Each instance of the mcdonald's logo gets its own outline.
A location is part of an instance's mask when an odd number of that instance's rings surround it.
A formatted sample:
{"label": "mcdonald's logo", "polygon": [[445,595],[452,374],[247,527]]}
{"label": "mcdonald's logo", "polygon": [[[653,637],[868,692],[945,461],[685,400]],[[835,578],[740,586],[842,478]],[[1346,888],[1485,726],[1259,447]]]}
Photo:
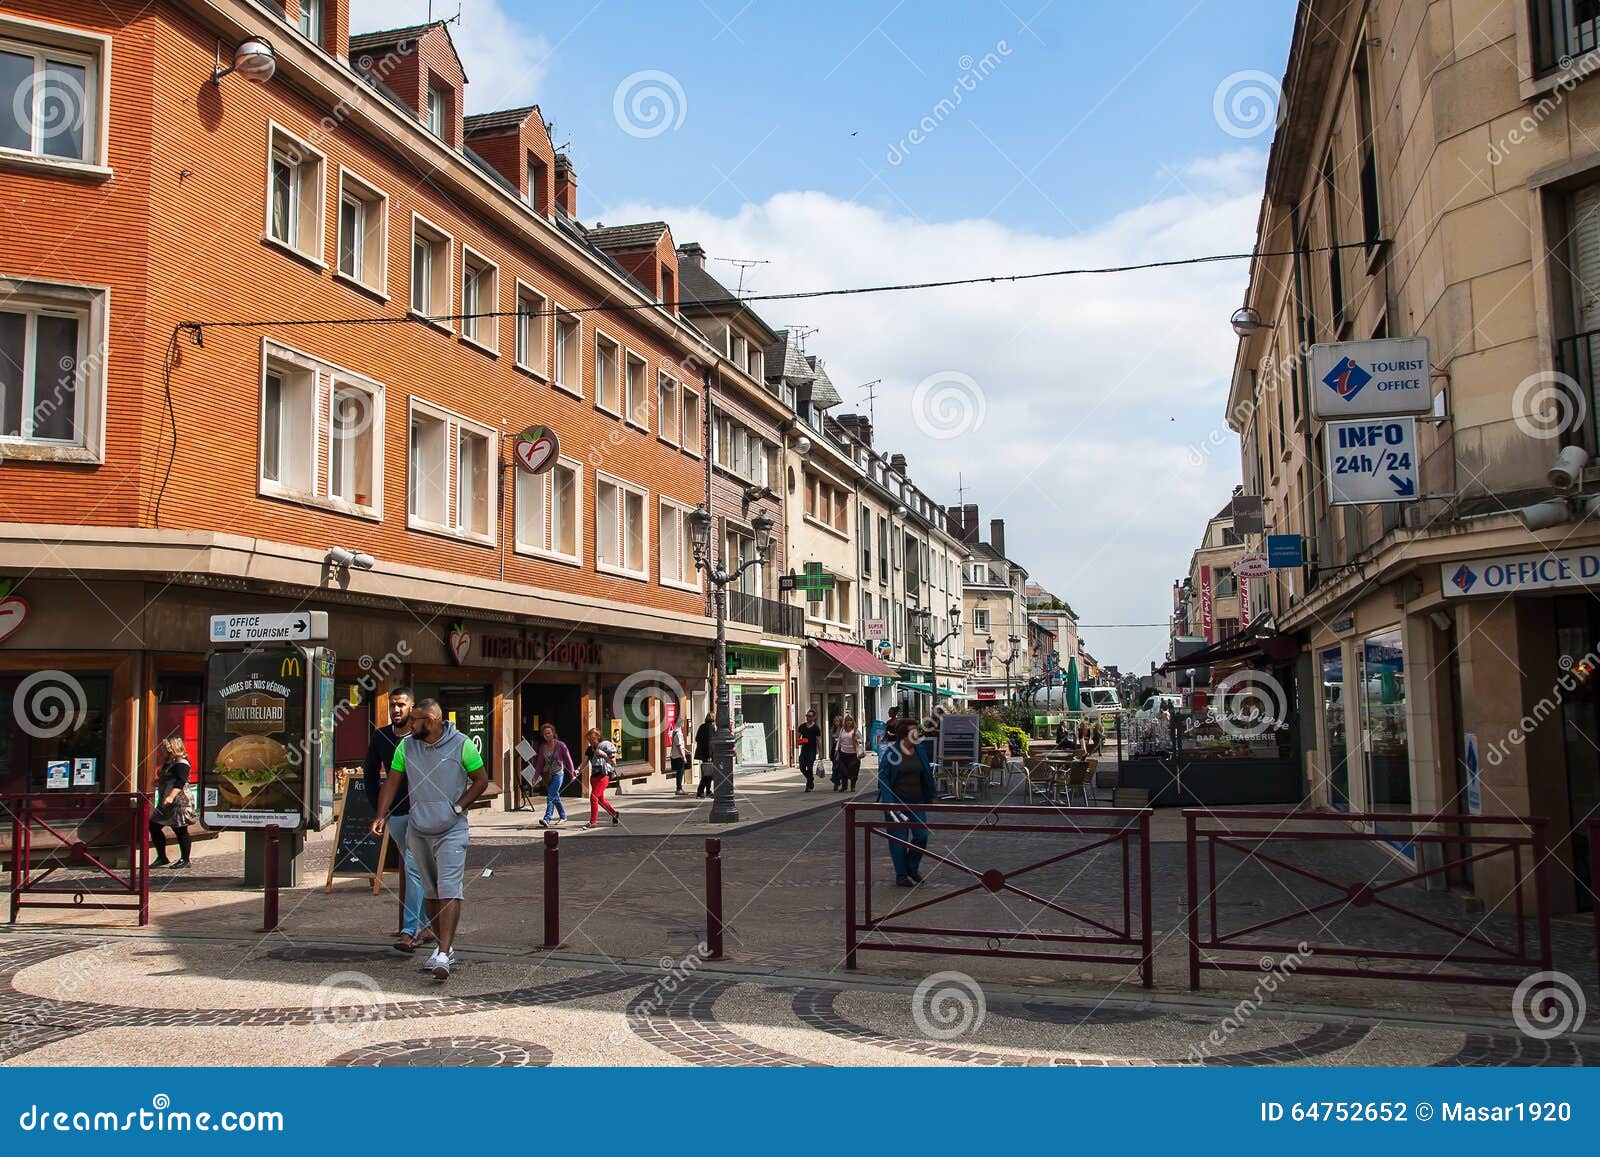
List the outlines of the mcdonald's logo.
{"label": "mcdonald's logo", "polygon": [[301,658],[297,653],[285,656],[280,665],[280,677],[300,677],[303,673],[303,667]]}

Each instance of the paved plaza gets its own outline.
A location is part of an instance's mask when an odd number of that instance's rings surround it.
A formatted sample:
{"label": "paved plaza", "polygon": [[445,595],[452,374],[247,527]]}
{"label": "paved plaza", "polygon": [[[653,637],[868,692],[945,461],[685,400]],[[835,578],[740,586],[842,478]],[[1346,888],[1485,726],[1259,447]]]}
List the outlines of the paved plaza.
{"label": "paved plaza", "polygon": [[[797,772],[783,770],[744,777],[740,825],[709,826],[707,803],[650,785],[623,793],[624,825],[561,831],[561,947],[543,950],[543,833],[529,812],[476,814],[456,974],[442,986],[422,971],[423,956],[402,956],[387,946],[396,916],[391,877],[378,897],[361,878],[338,876],[330,893],[322,889],[330,841],[324,834],[307,845],[300,885],[283,893],[281,930],[260,935],[261,895],[242,888],[238,847],[223,839],[199,844],[189,873],[157,873],[149,927],[115,914],[29,912],[0,934],[0,1060],[10,1064],[647,1065],[1588,1064],[1600,1059],[1600,1034],[1581,1029],[1541,1040],[1514,1027],[1510,989],[1318,977],[1274,957],[1260,974],[1208,974],[1199,993],[1187,989],[1182,826],[1177,813],[1156,812],[1151,851],[1155,987],[1142,989],[1132,957],[1122,964],[863,951],[858,971],[845,969],[842,795],[800,791]],[[965,927],[1082,930],[1121,918],[1122,863],[1116,846],[1098,847],[1023,875],[1023,865],[1042,859],[1037,837],[1006,833],[936,836],[924,886],[902,891],[879,863],[873,881],[874,909]],[[1496,938],[1507,930],[1444,894],[1409,887],[1407,902],[1433,924],[1374,908],[1331,910],[1289,925],[1283,935],[1325,942],[1440,948],[1438,925]],[[1282,873],[1243,863],[1219,919],[1250,924],[1320,896],[1301,878],[1294,899]],[[705,958],[705,834],[721,837],[727,926],[725,959]],[[1595,1007],[1593,952],[1587,921],[1556,922],[1557,966],[1586,986],[1585,1001]],[[978,889],[958,864],[979,872],[998,866],[1071,911],[1072,917]],[[1357,844],[1295,866],[1334,874],[1393,870]]]}

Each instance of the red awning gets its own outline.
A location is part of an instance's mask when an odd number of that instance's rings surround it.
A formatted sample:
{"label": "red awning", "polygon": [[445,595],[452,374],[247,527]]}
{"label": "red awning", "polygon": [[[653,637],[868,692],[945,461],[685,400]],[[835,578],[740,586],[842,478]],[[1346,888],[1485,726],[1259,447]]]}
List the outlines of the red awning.
{"label": "red awning", "polygon": [[816,639],[811,645],[842,666],[855,673],[862,675],[872,675],[897,678],[899,674],[895,669],[876,657],[867,648],[857,645]]}

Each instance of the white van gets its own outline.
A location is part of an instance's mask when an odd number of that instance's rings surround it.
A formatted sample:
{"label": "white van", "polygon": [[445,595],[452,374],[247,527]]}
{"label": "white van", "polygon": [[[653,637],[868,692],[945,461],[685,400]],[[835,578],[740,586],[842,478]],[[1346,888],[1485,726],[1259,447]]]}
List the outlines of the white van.
{"label": "white van", "polygon": [[1114,687],[1104,686],[1080,688],[1080,701],[1082,709],[1086,712],[1118,712],[1122,706],[1118,692]]}

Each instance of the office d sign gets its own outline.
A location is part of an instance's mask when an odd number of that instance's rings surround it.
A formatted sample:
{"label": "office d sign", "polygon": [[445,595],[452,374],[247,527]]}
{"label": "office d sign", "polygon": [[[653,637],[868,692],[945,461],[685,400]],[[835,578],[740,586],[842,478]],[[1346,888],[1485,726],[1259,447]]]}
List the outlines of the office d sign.
{"label": "office d sign", "polygon": [[1424,337],[1317,344],[1311,350],[1311,383],[1314,416],[1334,420],[1366,416],[1427,413],[1432,407],[1428,340]]}

